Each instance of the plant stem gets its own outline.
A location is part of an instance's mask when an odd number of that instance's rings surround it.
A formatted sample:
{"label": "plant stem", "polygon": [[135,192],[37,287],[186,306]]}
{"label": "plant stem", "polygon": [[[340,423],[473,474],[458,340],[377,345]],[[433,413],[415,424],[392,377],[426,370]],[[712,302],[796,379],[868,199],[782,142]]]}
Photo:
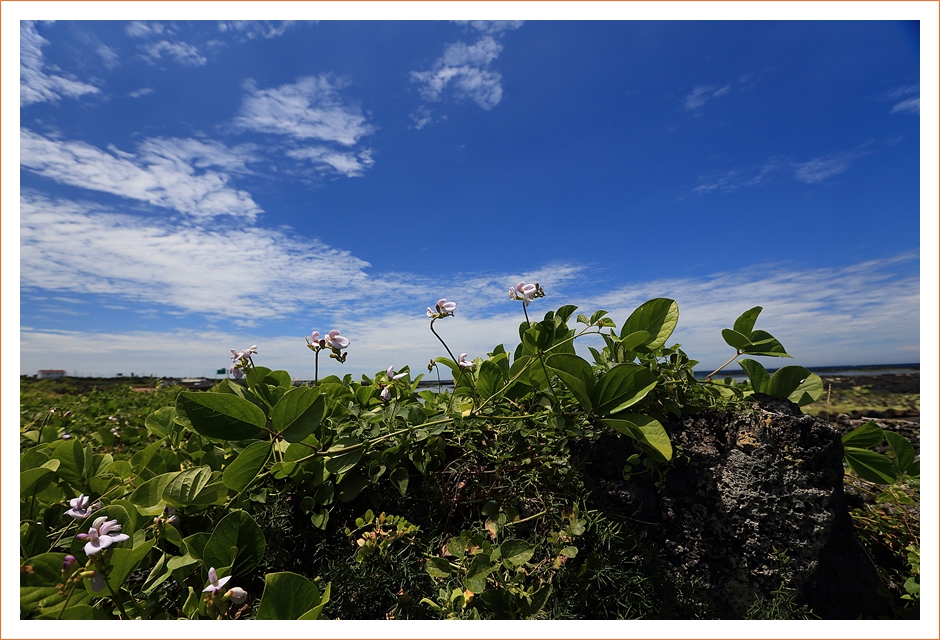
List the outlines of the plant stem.
{"label": "plant stem", "polygon": [[714,371],[709,374],[705,379],[705,382],[710,382],[712,377],[713,376],[725,367],[732,363],[735,359],[744,353],[743,351],[738,351],[735,355],[726,362],[720,366]]}
{"label": "plant stem", "polygon": [[453,404],[456,394],[457,382],[462,381],[463,373],[458,361],[453,354],[446,343],[434,329],[434,323],[437,318],[432,318],[430,325],[430,330],[441,343],[457,367],[457,380],[455,380],[455,385],[454,392],[451,397],[450,406],[451,410],[453,408]]}

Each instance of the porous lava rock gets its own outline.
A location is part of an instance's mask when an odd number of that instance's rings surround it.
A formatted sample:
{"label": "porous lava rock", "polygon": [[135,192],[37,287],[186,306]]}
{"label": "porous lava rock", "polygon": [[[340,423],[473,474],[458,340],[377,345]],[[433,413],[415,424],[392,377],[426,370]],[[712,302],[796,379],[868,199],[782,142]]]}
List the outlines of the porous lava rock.
{"label": "porous lava rock", "polygon": [[650,474],[634,474],[630,480],[623,480],[623,465],[632,448],[628,439],[605,435],[583,444],[573,452],[582,460],[586,477],[594,486],[594,497],[627,517],[664,549],[670,571],[701,586],[711,615],[724,619],[741,618],[759,596],[769,600],[782,584],[795,590],[797,603],[805,603],[822,619],[851,619],[889,614],[886,601],[877,593],[880,582],[876,569],[854,535],[843,488],[842,444],[839,433],[825,421],[802,414],[794,403],[758,394],[753,411],[735,413],[707,411],[664,424],[677,454],[657,489]]}

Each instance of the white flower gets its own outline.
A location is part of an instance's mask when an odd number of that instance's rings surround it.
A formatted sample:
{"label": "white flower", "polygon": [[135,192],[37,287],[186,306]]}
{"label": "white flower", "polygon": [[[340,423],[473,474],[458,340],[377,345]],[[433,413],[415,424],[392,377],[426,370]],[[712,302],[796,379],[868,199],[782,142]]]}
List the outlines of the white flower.
{"label": "white flower", "polygon": [[334,350],[339,350],[348,347],[350,341],[346,338],[340,335],[340,330],[331,330],[328,334],[325,340],[327,347]]}
{"label": "white flower", "polygon": [[468,353],[461,353],[458,360],[458,365],[462,368],[470,368],[474,367],[474,363],[466,360]]}
{"label": "white flower", "polygon": [[81,493],[79,497],[71,499],[70,503],[71,508],[64,513],[74,518],[83,518],[88,516],[93,508],[88,506],[90,499],[91,498]]}
{"label": "white flower", "polygon": [[383,387],[380,393],[380,397],[381,397],[383,401],[388,401],[390,398],[390,388],[386,386],[387,387]]}
{"label": "white flower", "polygon": [[522,300],[524,305],[528,305],[537,296],[539,289],[538,284],[527,284],[524,282],[520,282],[514,287],[510,287],[509,292],[510,299],[517,300]]}
{"label": "white flower", "polygon": [[224,596],[224,598],[229,600],[236,605],[239,605],[243,603],[247,600],[248,594],[246,591],[239,587],[232,587]]}
{"label": "white flower", "polygon": [[231,576],[226,576],[220,579],[217,576],[215,568],[211,567],[208,572],[208,576],[210,583],[207,587],[203,589],[203,592],[211,592],[215,593],[231,579]]}
{"label": "white flower", "polygon": [[407,375],[407,372],[403,373],[396,374],[393,366],[389,366],[386,372],[390,380],[397,380],[402,378]]}

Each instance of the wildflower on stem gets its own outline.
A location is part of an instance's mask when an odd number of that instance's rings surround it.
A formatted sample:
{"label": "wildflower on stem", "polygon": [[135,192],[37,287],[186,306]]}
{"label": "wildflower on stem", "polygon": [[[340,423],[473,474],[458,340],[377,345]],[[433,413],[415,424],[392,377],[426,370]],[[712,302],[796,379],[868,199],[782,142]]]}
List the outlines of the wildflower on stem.
{"label": "wildflower on stem", "polygon": [[203,589],[203,593],[210,592],[213,594],[217,593],[231,578],[231,576],[226,576],[220,579],[217,575],[215,568],[211,567],[208,572],[208,576],[210,584],[205,588]]}
{"label": "wildflower on stem", "polygon": [[427,316],[433,320],[449,316],[453,316],[457,304],[453,302],[448,302],[442,298],[437,303],[434,309],[427,307]]}
{"label": "wildflower on stem", "polygon": [[476,364],[471,361],[466,360],[468,353],[461,353],[458,360],[457,364],[462,368],[468,369],[472,369]]}
{"label": "wildflower on stem", "polygon": [[234,605],[241,605],[247,600],[248,594],[245,590],[239,587],[234,587],[226,592],[222,599],[229,599]]}
{"label": "wildflower on stem", "polygon": [[94,507],[93,505],[89,506],[90,497],[80,493],[80,496],[69,501],[71,508],[64,513],[74,518],[86,518],[91,512]]}
{"label": "wildflower on stem", "polygon": [[101,516],[94,521],[87,534],[81,533],[76,535],[76,538],[89,541],[84,547],[84,551],[87,556],[91,556],[108,547],[112,544],[124,541],[129,539],[128,535],[121,533],[114,534],[110,532],[121,531],[121,526],[117,520],[108,520],[106,516]]}
{"label": "wildflower on stem", "polygon": [[340,330],[331,330],[328,334],[325,340],[327,346],[335,352],[347,347],[351,343],[348,339],[340,335]]}
{"label": "wildflower on stem", "polygon": [[509,298],[513,300],[522,300],[525,307],[536,298],[544,297],[544,292],[541,288],[538,283],[530,284],[524,282],[520,282],[514,287],[510,287],[509,292]]}
{"label": "wildflower on stem", "polygon": [[402,378],[407,375],[407,372],[400,373],[396,374],[393,366],[389,366],[386,372],[388,376],[389,380],[398,380]]}
{"label": "wildflower on stem", "polygon": [[253,362],[251,358],[251,354],[257,354],[257,345],[252,346],[240,352],[231,349],[232,354],[232,360],[233,364],[229,367],[229,373],[237,379],[242,378],[249,367],[253,366]]}

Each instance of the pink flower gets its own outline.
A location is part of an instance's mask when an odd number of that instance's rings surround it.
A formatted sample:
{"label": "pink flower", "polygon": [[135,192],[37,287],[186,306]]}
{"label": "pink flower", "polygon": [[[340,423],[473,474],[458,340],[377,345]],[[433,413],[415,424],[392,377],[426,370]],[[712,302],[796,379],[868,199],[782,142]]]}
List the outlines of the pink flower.
{"label": "pink flower", "polygon": [[233,604],[238,605],[243,604],[247,600],[248,594],[246,591],[239,587],[234,587],[224,594],[224,599],[229,599]]}
{"label": "pink flower", "polygon": [[83,518],[89,515],[93,507],[89,506],[90,497],[80,494],[79,497],[71,499],[70,503],[71,508],[64,513],[74,518]]}
{"label": "pink flower", "polygon": [[475,366],[474,363],[466,360],[468,353],[461,353],[458,360],[458,365],[462,368],[471,368]]}
{"label": "pink flower", "polygon": [[340,335],[340,330],[331,330],[328,334],[325,340],[327,347],[334,350],[339,350],[348,347],[350,341],[346,338]]}
{"label": "pink flower", "polygon": [[393,366],[389,366],[386,372],[390,380],[397,380],[402,378],[407,375],[407,372],[403,373],[395,374],[395,370],[394,370]]}
{"label": "pink flower", "polygon": [[106,516],[101,516],[94,521],[92,526],[86,534],[81,533],[76,535],[76,538],[89,541],[84,547],[84,551],[86,555],[90,556],[110,546],[111,544],[124,541],[129,539],[128,535],[122,533],[112,534],[111,531],[121,531],[121,526],[117,520],[108,520]]}
{"label": "pink flower", "polygon": [[509,292],[510,299],[517,300],[522,300],[524,305],[528,305],[533,300],[537,297],[539,297],[539,288],[538,283],[532,284],[527,284],[524,282],[520,282],[514,287],[510,287]]}
{"label": "pink flower", "polygon": [[435,309],[427,308],[427,316],[432,319],[441,318],[449,316],[453,316],[457,305],[455,302],[448,302],[442,298],[437,303]]}
{"label": "pink flower", "polygon": [[390,392],[390,388],[386,386],[387,387],[383,387],[380,393],[380,397],[381,397],[383,401],[388,401],[390,398],[391,393]]}

